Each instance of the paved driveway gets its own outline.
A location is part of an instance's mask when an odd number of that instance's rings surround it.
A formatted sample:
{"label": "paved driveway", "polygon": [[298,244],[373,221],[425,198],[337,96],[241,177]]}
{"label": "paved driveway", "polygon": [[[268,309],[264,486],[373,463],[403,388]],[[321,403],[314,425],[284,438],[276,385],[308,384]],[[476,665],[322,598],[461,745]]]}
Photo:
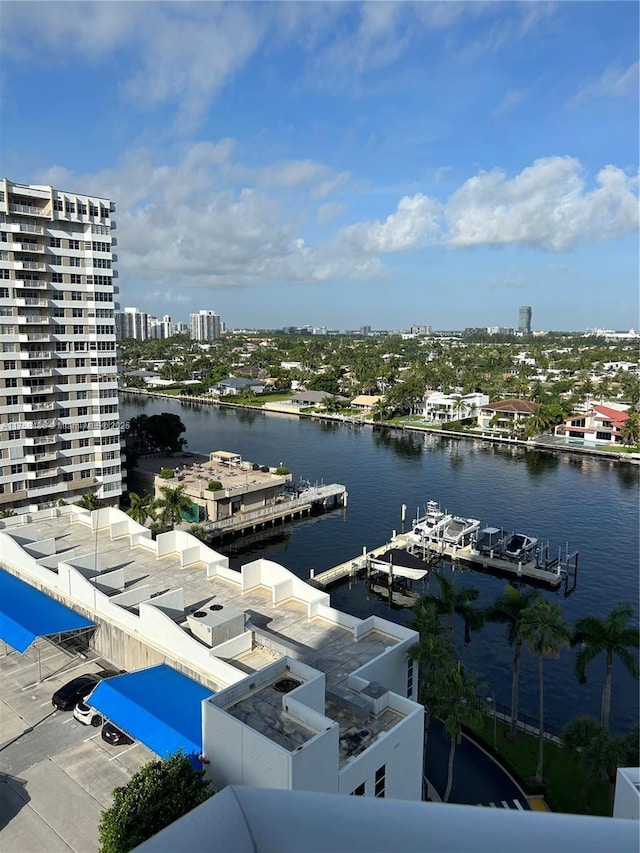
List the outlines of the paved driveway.
{"label": "paved driveway", "polygon": [[[507,773],[486,753],[465,735],[456,749],[454,768],[454,781],[449,802],[493,807],[529,810],[529,805],[522,791]],[[442,798],[446,787],[450,742],[443,733],[441,724],[437,721],[433,721],[430,726],[425,766],[427,778]]]}

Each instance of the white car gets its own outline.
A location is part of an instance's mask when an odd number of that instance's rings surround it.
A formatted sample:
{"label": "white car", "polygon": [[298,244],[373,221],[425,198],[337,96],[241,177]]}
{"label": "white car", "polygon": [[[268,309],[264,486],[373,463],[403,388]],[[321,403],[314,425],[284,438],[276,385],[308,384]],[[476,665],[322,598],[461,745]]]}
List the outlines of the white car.
{"label": "white car", "polygon": [[96,727],[102,725],[103,721],[102,715],[94,708],[84,702],[80,702],[74,707],[73,714],[74,718],[84,725],[89,725]]}

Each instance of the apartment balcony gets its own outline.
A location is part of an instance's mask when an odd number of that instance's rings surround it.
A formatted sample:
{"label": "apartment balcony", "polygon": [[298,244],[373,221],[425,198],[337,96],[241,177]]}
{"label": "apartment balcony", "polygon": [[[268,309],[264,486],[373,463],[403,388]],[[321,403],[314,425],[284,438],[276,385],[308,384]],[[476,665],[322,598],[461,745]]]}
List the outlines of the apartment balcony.
{"label": "apartment balcony", "polygon": [[14,242],[11,246],[14,252],[19,252],[40,253],[44,252],[44,245],[36,243],[18,243]]}
{"label": "apartment balcony", "polygon": [[27,495],[29,498],[33,497],[37,497],[41,495],[58,493],[67,491],[70,484],[63,482],[58,483],[50,483],[28,488]]}
{"label": "apartment balcony", "polygon": [[116,230],[117,225],[115,221],[112,220],[110,223],[110,227],[112,231],[115,230]]}
{"label": "apartment balcony", "polygon": [[27,371],[29,377],[51,377],[53,374],[53,368],[34,368]]}
{"label": "apartment balcony", "polygon": [[118,256],[116,253],[112,253],[112,258],[111,256],[112,262],[117,262],[118,260]]}
{"label": "apartment balcony", "polygon": [[59,471],[59,467],[54,467],[50,468],[44,468],[37,470],[28,470],[25,475],[26,480],[38,480],[45,477],[48,478],[53,478],[58,476]]}
{"label": "apartment balcony", "polygon": [[23,359],[25,358],[29,360],[47,360],[51,358],[55,357],[53,351],[29,350],[24,350],[17,354]]}
{"label": "apartment balcony", "polygon": [[[119,277],[119,272],[117,269],[113,269],[112,272],[112,276],[114,279]],[[114,287],[114,292],[119,292],[119,288],[117,291]]]}
{"label": "apartment balcony", "polygon": [[21,233],[38,234],[44,234],[44,228],[40,226],[35,223],[27,222],[21,222],[19,225],[19,230]]}
{"label": "apartment balcony", "polygon": [[[58,458],[58,451],[54,449],[37,453],[33,453],[25,455],[25,459],[28,464],[33,464],[54,461]],[[37,473],[45,473],[49,474],[51,469],[47,469],[49,470],[36,472]]]}
{"label": "apartment balcony", "polygon": [[51,318],[47,315],[43,314],[41,315],[25,315],[19,316],[15,318],[18,323],[23,323],[35,325],[39,324],[42,325],[47,325],[51,322]]}
{"label": "apartment balcony", "polygon": [[34,206],[16,203],[8,205],[10,213],[50,218],[51,214],[51,211],[49,206],[38,208]]}
{"label": "apartment balcony", "polygon": [[49,300],[44,298],[30,297],[24,297],[24,303],[26,306],[39,307],[49,307]]}
{"label": "apartment balcony", "polygon": [[117,238],[113,237],[111,240],[111,246],[113,247],[117,246]]}
{"label": "apartment balcony", "polygon": [[46,267],[44,262],[36,261],[16,260],[16,269],[30,270],[45,271]]}
{"label": "apartment balcony", "polygon": [[20,341],[35,342],[50,342],[50,335],[35,333],[31,333],[33,334],[19,335]]}
{"label": "apartment balcony", "polygon": [[27,447],[33,447],[43,445],[53,445],[57,443],[59,437],[57,435],[39,436],[29,436],[24,439],[24,445]]}
{"label": "apartment balcony", "polygon": [[[47,402],[29,403],[23,404],[22,411],[29,412],[52,411],[56,410],[56,405],[55,401],[45,401]],[[37,424],[37,422],[32,422],[33,424]]]}
{"label": "apartment balcony", "polygon": [[32,289],[48,289],[50,285],[46,280],[31,280],[17,279],[12,282],[13,286],[18,287],[22,287]]}

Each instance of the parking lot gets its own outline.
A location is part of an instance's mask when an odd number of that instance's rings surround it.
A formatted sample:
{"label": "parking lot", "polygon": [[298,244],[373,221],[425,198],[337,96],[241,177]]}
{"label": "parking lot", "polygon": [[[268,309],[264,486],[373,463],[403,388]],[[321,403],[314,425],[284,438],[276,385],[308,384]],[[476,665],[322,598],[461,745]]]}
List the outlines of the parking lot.
{"label": "parking lot", "polygon": [[22,656],[0,641],[0,850],[19,853],[69,851],[92,853],[98,849],[98,828],[101,812],[111,804],[113,789],[126,784],[136,770],[156,756],[141,744],[113,747],[101,740],[101,727],[85,726],[75,720],[71,712],[56,711],[51,704],[51,696],[63,684],[84,673],[113,674],[112,668],[92,653],[57,646],[41,637]]}

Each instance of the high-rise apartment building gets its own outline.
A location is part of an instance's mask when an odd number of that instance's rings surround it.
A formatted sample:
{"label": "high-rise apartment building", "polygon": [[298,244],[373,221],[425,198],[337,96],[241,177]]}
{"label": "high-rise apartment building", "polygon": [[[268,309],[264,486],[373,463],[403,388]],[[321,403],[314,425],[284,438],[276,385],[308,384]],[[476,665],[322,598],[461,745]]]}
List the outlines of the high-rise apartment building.
{"label": "high-rise apartment building", "polygon": [[518,329],[521,334],[526,335],[531,334],[531,324],[532,310],[530,306],[521,306],[519,309],[519,320]]}
{"label": "high-rise apartment building", "polygon": [[115,312],[115,324],[117,339],[120,340],[126,339],[147,340],[150,336],[150,319],[147,313],[138,311],[136,307],[125,307],[123,312]]}
{"label": "high-rise apartment building", "polygon": [[108,199],[59,191],[50,186],[23,185],[4,179],[0,181],[0,510],[45,507],[62,499],[71,502],[88,493],[115,504],[122,491],[121,447],[114,316],[115,272],[113,205]]}
{"label": "high-rise apartment building", "polygon": [[189,328],[191,340],[200,341],[214,341],[220,339],[222,328],[221,318],[213,310],[200,310],[199,312],[190,314]]}

